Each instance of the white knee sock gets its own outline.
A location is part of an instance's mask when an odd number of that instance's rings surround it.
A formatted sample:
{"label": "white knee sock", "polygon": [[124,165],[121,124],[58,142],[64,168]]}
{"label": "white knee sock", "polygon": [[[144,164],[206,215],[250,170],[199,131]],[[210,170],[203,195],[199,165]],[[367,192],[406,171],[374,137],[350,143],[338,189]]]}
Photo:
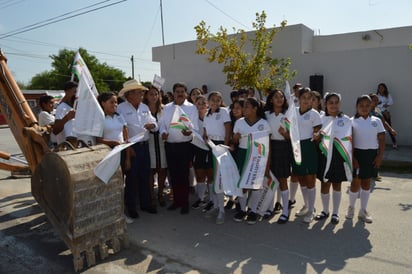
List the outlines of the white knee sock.
{"label": "white knee sock", "polygon": [[206,184],[205,182],[198,182],[196,187],[197,187],[198,196],[200,200],[204,201],[206,190],[207,185]]}
{"label": "white knee sock", "polygon": [[247,192],[246,194],[245,192],[243,197],[238,197],[238,201],[241,209],[241,211],[246,211],[247,196]]}
{"label": "white knee sock", "polygon": [[321,198],[323,207],[323,211],[327,214],[329,213],[329,207],[330,199],[330,195],[329,193],[325,194],[321,193]]}
{"label": "white knee sock", "polygon": [[333,191],[332,195],[333,199],[333,214],[339,215],[339,209],[341,201],[342,193],[339,191]]}
{"label": "white knee sock", "polygon": [[208,183],[209,200],[210,201],[215,204],[216,204],[215,197],[214,187],[213,183]]}
{"label": "white knee sock", "polygon": [[359,192],[351,192],[349,189],[349,206],[353,208],[355,207],[355,204],[356,200],[358,197]]}
{"label": "white knee sock", "polygon": [[276,198],[276,202],[282,203],[281,202],[282,197],[281,199],[282,196],[281,195],[281,191],[279,187],[276,189],[277,194]]}
{"label": "white knee sock", "polygon": [[365,190],[361,189],[360,192],[360,198],[361,210],[366,210],[367,208],[369,198],[370,194],[370,190]]}
{"label": "white knee sock", "polygon": [[307,195],[308,204],[307,204],[309,212],[314,212],[314,208],[316,193],[316,188],[314,187],[310,189],[306,189]]}
{"label": "white knee sock", "polygon": [[290,189],[289,193],[290,197],[289,195],[289,200],[294,201],[296,200],[296,195],[299,185],[299,183],[297,182],[291,182],[293,181],[290,182],[289,191]]}
{"label": "white knee sock", "polygon": [[221,212],[224,213],[224,193],[219,193],[215,194],[217,202],[215,205],[215,208],[218,208],[220,213]]}
{"label": "white knee sock", "polygon": [[301,191],[303,197],[304,205],[308,207],[308,201],[307,188],[306,186],[302,186],[300,187]]}
{"label": "white knee sock", "polygon": [[281,193],[283,205],[287,205],[285,206],[283,206],[282,213],[283,215],[288,216],[289,214],[288,204],[289,196],[289,190],[287,189],[283,191],[281,191]]}

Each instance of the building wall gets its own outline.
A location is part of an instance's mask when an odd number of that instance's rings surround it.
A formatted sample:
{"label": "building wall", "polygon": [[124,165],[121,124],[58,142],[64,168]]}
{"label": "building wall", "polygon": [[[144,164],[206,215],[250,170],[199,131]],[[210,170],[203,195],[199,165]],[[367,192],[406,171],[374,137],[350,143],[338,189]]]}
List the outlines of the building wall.
{"label": "building wall", "polygon": [[[312,30],[301,24],[286,27],[274,39],[273,51],[276,57],[292,57],[292,69],[297,69],[297,74],[291,83],[300,82],[305,86],[309,86],[309,76],[317,74],[324,76],[324,91],[335,91],[342,94],[342,110],[350,116],[354,115],[356,98],[360,95],[376,91],[377,85],[382,82],[386,83],[394,100],[394,105],[391,109],[393,126],[398,133],[398,144],[403,145],[412,145],[412,123],[406,111],[412,101],[412,92],[409,91],[411,83],[412,71],[412,51],[407,46],[412,43],[412,27],[408,27],[324,36],[314,36]],[[231,88],[225,84],[226,76],[221,72],[222,67],[215,63],[207,63],[205,56],[195,55],[196,41],[190,41],[176,44],[152,48],[153,60],[161,63],[161,74],[166,80],[164,90],[170,90],[173,83],[180,81],[185,82],[189,89],[207,84],[210,91],[219,90],[224,94],[225,102],[229,102],[229,95]]]}

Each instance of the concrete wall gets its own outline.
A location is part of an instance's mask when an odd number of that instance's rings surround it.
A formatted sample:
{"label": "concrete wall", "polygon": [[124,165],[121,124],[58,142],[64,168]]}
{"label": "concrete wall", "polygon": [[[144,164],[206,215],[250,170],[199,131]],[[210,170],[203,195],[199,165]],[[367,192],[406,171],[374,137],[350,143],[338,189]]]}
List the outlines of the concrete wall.
{"label": "concrete wall", "polygon": [[[273,48],[276,57],[292,57],[292,69],[296,69],[298,73],[292,83],[299,82],[308,87],[310,75],[320,74],[324,76],[324,91],[335,91],[342,94],[342,110],[350,116],[355,112],[355,100],[359,95],[376,91],[377,84],[381,82],[386,83],[394,100],[394,104],[392,108],[393,126],[399,133],[398,141],[399,145],[412,145],[412,123],[407,112],[412,101],[412,92],[409,91],[412,77],[412,51],[407,46],[412,43],[412,27],[408,27],[324,36],[314,36],[312,30],[301,24],[286,27],[275,37]],[[226,102],[230,102],[229,95],[231,88],[224,84],[227,77],[221,72],[222,67],[215,63],[207,63],[205,56],[195,55],[196,40],[182,43],[152,48],[153,60],[161,63],[161,76],[166,79],[165,90],[170,90],[173,83],[180,81],[186,82],[189,89],[207,84],[210,90],[219,90],[224,94]],[[365,38],[366,34],[370,35]]]}

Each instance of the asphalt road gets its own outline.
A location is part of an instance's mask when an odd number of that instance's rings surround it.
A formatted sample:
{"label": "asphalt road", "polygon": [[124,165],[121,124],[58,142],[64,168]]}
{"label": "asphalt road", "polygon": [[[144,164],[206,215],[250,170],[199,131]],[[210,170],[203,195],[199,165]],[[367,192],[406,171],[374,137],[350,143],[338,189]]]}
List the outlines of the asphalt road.
{"label": "asphalt road", "polygon": [[[412,195],[412,174],[401,174],[382,172],[383,181],[375,183],[371,196],[369,209],[374,219],[373,224],[365,224],[356,218],[350,221],[343,219],[349,201],[347,195],[343,194],[340,212],[341,222],[336,226],[331,224],[329,219],[323,222],[313,222],[309,225],[303,224],[300,218],[292,216],[289,223],[282,225],[276,224],[277,216],[268,221],[261,221],[254,225],[232,222],[233,211],[226,212],[226,222],[222,225],[216,225],[213,219],[206,219],[201,212],[192,210],[188,216],[162,209],[155,215],[141,213],[141,218],[127,226],[131,246],[103,260],[97,260],[97,265],[84,270],[85,273],[269,273],[410,273],[412,268],[410,257],[412,253]],[[0,171],[0,273],[72,273],[73,269],[71,253],[49,222],[31,195],[30,188],[30,177],[11,178],[8,171]],[[0,128],[0,149],[14,154],[20,152],[9,131]],[[316,208],[320,211],[321,205],[319,194],[317,194]],[[295,210],[301,206],[301,197],[297,196],[298,200]],[[348,186],[345,182],[343,190]]]}

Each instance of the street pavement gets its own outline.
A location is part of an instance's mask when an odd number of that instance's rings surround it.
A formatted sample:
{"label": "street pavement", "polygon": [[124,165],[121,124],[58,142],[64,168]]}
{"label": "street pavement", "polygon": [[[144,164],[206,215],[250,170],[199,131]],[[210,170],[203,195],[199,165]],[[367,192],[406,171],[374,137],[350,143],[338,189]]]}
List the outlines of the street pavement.
{"label": "street pavement", "polygon": [[[182,215],[177,211],[171,212],[159,207],[159,214],[140,213],[140,218],[127,226],[131,246],[103,260],[97,260],[97,265],[84,270],[83,273],[296,273],[411,273],[412,235],[411,229],[412,219],[412,173],[381,172],[382,181],[374,183],[369,205],[369,210],[373,218],[373,224],[365,224],[357,219],[357,213],[353,220],[345,220],[344,216],[348,204],[347,187],[350,183],[343,183],[342,189],[343,193],[340,211],[340,224],[332,225],[329,220],[306,224],[293,214],[303,205],[299,191],[296,206],[292,211],[289,224],[281,225],[276,223],[278,215],[269,220],[261,221],[254,225],[244,223],[235,223],[232,219],[234,211],[227,211],[225,224],[216,225],[214,218],[206,218],[200,210],[191,210],[188,215]],[[73,273],[72,255],[31,195],[30,178],[26,176],[11,177],[9,172],[0,170],[0,267],[0,273]],[[19,150],[8,129],[0,128],[0,150],[16,154]],[[406,148],[400,148],[399,152],[393,151],[391,158],[386,157],[389,153],[385,152],[386,164],[412,162],[411,151]],[[321,211],[321,204],[318,184],[316,208]],[[359,208],[359,201],[356,202],[356,213]],[[193,194],[190,199],[196,200]]]}

